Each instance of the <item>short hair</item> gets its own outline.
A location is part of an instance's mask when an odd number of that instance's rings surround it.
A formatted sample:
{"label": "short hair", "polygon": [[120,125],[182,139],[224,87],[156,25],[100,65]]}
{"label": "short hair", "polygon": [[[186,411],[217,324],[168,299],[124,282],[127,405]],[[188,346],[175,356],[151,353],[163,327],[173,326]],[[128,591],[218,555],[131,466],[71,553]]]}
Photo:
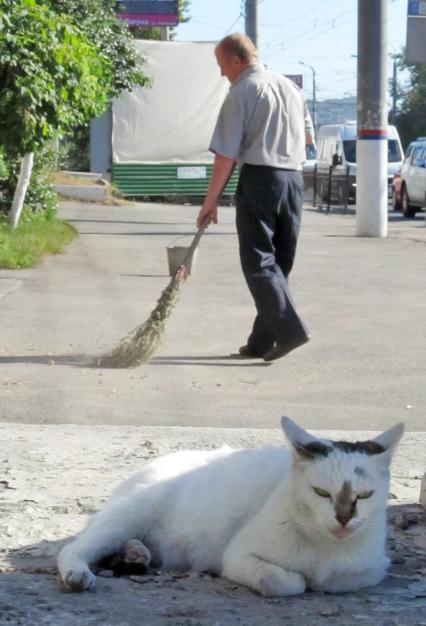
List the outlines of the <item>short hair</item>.
{"label": "short hair", "polygon": [[216,50],[220,48],[226,56],[237,56],[242,62],[249,63],[257,60],[258,53],[256,48],[250,37],[241,33],[232,33],[221,40],[216,47]]}

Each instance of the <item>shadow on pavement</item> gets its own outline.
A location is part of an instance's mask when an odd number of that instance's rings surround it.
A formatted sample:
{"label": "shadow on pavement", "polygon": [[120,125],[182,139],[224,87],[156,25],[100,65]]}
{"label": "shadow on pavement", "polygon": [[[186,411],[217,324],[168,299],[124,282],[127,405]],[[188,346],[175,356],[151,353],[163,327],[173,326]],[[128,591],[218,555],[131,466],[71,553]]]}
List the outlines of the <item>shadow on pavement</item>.
{"label": "shadow on pavement", "polygon": [[[96,360],[102,355],[90,355],[80,354],[58,355],[51,354],[47,355],[22,355],[0,356],[0,364],[26,363],[52,366],[57,365],[71,366],[80,368],[101,369],[134,369],[132,368],[112,368],[101,367],[97,365]],[[170,356],[154,357],[147,365],[193,365],[231,367],[243,366],[244,367],[269,366],[272,364],[261,361],[253,362],[253,359],[242,359],[238,354],[233,355],[203,356]],[[224,361],[232,361],[225,364]]]}
{"label": "shadow on pavement", "polygon": [[253,359],[241,358],[241,356],[237,354],[230,354],[232,355],[202,356],[168,356],[154,357],[150,362],[151,365],[195,365],[210,366],[233,367],[243,366],[244,367],[260,367],[270,366],[271,363]]}
{"label": "shadow on pavement", "polygon": [[22,355],[0,356],[0,364],[24,363],[50,365],[48,366],[57,365],[72,365],[78,367],[87,367],[95,368],[94,359],[97,357],[93,356],[80,354],[58,355],[48,354],[50,355]]}

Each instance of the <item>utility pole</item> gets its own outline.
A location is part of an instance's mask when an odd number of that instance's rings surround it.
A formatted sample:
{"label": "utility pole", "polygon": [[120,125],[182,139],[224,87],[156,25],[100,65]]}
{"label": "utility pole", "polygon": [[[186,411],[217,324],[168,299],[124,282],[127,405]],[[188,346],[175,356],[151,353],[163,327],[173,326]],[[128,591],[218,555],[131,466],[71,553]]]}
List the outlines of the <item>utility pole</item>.
{"label": "utility pole", "polygon": [[395,125],[396,113],[397,88],[397,62],[395,58],[393,60],[393,66],[392,89],[392,102],[391,119],[391,123]]}
{"label": "utility pole", "polygon": [[246,34],[250,37],[257,49],[259,47],[258,36],[258,0],[245,0],[245,30]]}
{"label": "utility pole", "polygon": [[387,107],[386,99],[387,93],[387,0],[358,0],[358,72],[357,79],[358,99],[357,186],[356,190],[357,212],[357,236],[387,237],[387,213],[388,209],[387,184]]}

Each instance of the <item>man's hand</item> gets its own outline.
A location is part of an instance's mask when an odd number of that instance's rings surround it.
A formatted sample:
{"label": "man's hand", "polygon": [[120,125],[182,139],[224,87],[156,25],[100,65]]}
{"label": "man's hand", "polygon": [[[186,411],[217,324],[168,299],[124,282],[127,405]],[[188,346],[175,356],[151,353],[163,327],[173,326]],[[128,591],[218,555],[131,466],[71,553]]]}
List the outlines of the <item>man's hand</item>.
{"label": "man's hand", "polygon": [[212,223],[217,224],[217,204],[212,204],[207,202],[207,197],[198,215],[197,220],[197,227],[200,228],[205,221],[208,220],[208,223]]}
{"label": "man's hand", "polygon": [[208,191],[202,207],[197,218],[197,227],[200,228],[206,218],[209,217],[212,223],[217,223],[217,214],[219,198],[229,179],[235,166],[235,160],[216,153],[211,176]]}

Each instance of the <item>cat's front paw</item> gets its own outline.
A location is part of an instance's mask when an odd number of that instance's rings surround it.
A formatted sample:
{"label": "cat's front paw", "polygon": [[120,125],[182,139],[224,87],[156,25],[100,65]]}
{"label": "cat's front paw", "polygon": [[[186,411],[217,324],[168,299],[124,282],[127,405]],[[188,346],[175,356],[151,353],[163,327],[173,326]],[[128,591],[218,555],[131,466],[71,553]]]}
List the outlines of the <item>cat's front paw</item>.
{"label": "cat's front paw", "polygon": [[263,596],[268,597],[287,596],[298,595],[304,593],[306,586],[305,578],[301,574],[294,572],[284,570],[277,566],[271,564],[265,567],[258,581],[258,590]]}
{"label": "cat's front paw", "polygon": [[88,567],[84,565],[77,565],[66,568],[60,572],[63,583],[66,589],[74,591],[82,591],[94,589],[96,582],[96,576],[92,573]]}
{"label": "cat's front paw", "polygon": [[366,588],[375,586],[382,582],[386,571],[385,565],[383,568],[367,568],[360,572],[353,572],[334,574],[319,584],[310,585],[310,589],[322,591],[329,593],[338,593],[351,592]]}

